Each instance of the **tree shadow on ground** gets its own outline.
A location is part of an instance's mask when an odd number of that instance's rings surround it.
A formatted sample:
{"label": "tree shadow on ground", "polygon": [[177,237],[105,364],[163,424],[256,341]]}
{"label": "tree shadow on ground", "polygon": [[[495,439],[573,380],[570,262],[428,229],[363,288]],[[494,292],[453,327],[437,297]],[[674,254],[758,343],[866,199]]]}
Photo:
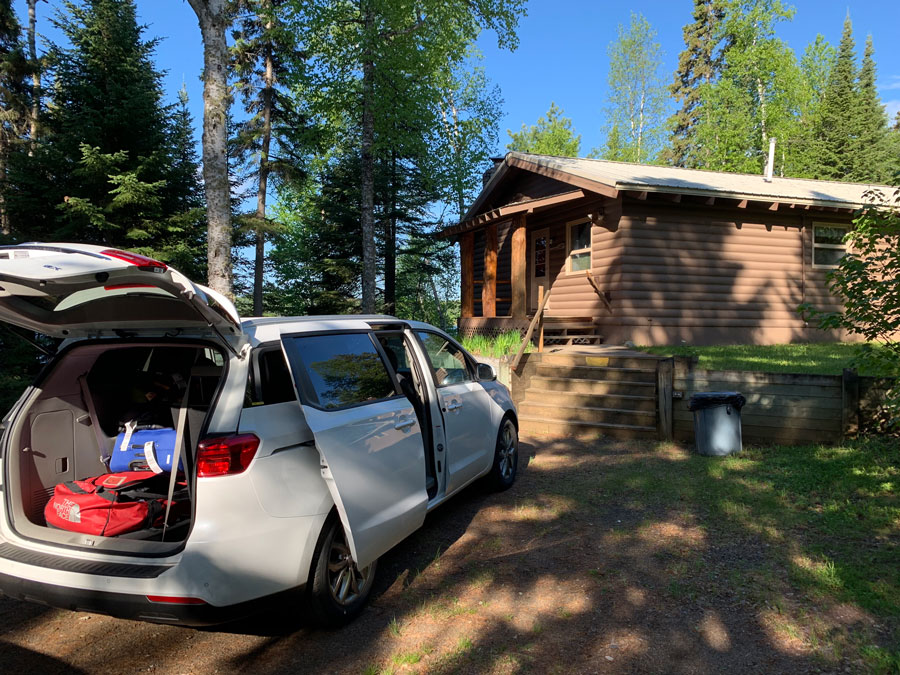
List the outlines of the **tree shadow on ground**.
{"label": "tree shadow on ground", "polygon": [[[520,478],[510,491],[490,495],[473,486],[430,515],[423,528],[382,558],[381,575],[370,605],[348,627],[333,631],[314,630],[266,615],[214,631],[199,631],[101,618],[78,639],[105,645],[105,663],[142,667],[135,645],[154,644],[153,668],[164,673],[214,669],[266,673],[309,672],[670,672],[675,673],[742,672],[795,673],[876,670],[891,671],[891,647],[900,641],[900,579],[896,577],[897,499],[889,477],[900,472],[897,450],[788,448],[750,449],[737,459],[701,458],[677,446],[603,441],[584,443],[569,441],[523,444]],[[80,615],[57,612],[32,618],[31,632],[54,631],[63,619]],[[65,662],[84,669],[92,663],[86,650],[66,656]]]}

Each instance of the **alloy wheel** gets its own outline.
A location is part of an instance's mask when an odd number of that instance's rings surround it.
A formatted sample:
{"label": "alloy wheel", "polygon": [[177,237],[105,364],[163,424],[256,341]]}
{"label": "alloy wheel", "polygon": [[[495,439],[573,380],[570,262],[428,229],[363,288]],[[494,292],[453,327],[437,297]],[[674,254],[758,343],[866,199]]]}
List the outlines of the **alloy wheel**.
{"label": "alloy wheel", "polygon": [[374,576],[372,573],[374,565],[370,565],[360,570],[353,560],[342,529],[338,529],[332,541],[328,561],[328,583],[333,599],[340,605],[349,605],[366,594]]}

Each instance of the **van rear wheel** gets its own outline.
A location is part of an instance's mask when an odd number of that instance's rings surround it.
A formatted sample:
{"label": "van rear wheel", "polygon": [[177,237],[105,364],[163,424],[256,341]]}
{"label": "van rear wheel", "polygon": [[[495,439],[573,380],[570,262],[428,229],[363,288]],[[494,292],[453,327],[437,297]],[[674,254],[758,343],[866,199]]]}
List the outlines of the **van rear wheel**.
{"label": "van rear wheel", "polygon": [[310,589],[310,603],[314,620],[317,624],[329,627],[339,627],[351,621],[362,609],[371,591],[376,573],[377,560],[361,570],[353,561],[343,528],[336,512],[332,512],[327,521],[317,546]]}

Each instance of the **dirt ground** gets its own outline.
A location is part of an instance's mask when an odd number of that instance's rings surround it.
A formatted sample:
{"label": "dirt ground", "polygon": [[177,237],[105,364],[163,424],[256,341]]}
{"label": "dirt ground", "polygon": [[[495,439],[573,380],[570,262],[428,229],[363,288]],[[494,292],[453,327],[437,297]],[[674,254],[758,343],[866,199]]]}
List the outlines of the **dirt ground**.
{"label": "dirt ground", "polygon": [[274,612],[230,626],[201,630],[131,622],[0,599],[0,672],[318,673],[463,672],[508,673],[760,673],[860,672],[865,666],[848,652],[822,654],[800,629],[791,629],[789,619],[815,612],[823,629],[837,635],[862,633],[875,642],[884,627],[853,604],[810,604],[787,588],[777,604],[754,592],[752,569],[778,576],[777,557],[764,533],[719,528],[712,514],[693,504],[646,498],[654,488],[633,480],[635,462],[642,462],[661,475],[688,455],[684,449],[608,441],[593,443],[532,441],[522,442],[519,481],[506,493],[488,494],[475,485],[429,516],[423,528],[382,559],[378,584],[368,607],[352,625],[337,631],[312,630],[298,620]]}

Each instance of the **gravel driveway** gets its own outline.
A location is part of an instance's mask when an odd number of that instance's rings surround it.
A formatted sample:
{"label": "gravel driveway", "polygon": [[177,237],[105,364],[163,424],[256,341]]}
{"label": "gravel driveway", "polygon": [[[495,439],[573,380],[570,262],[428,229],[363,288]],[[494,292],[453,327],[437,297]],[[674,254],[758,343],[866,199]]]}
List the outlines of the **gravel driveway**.
{"label": "gravel driveway", "polygon": [[[423,528],[382,559],[379,581],[369,607],[349,627],[331,632],[308,629],[296,618],[275,611],[234,625],[203,630],[145,624],[0,599],[0,672],[177,673],[249,672],[257,673],[536,672],[808,673],[856,670],[852,661],[823,657],[799,635],[779,628],[776,614],[793,617],[791,592],[784,594],[782,608],[775,610],[734,572],[778,569],[765,536],[742,530],[720,531],[696,504],[652,497],[659,491],[641,475],[663,481],[689,454],[681,448],[604,441],[596,443],[523,441],[518,483],[504,494],[487,494],[475,485],[429,516]],[[830,626],[835,630],[878,630],[869,616],[852,605],[834,606]]]}

